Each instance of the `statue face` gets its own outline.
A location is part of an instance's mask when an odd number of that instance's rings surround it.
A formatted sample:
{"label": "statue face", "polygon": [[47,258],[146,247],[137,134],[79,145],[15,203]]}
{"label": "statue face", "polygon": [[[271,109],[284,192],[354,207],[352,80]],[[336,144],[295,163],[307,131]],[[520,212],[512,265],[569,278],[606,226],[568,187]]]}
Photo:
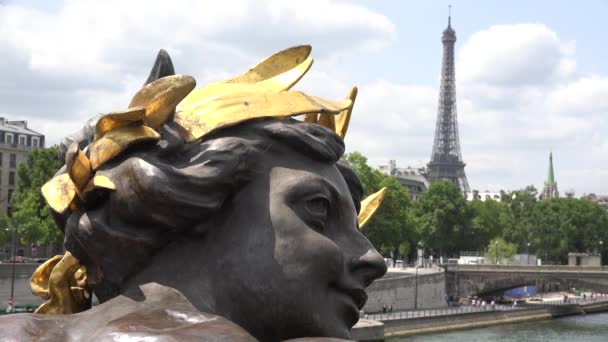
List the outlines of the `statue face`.
{"label": "statue face", "polygon": [[[231,242],[229,249],[237,255],[230,253],[219,261],[225,272],[232,272],[222,284],[221,292],[216,292],[217,314],[225,315],[264,341],[270,329],[275,329],[279,338],[306,336],[325,336],[348,337],[348,330],[358,321],[359,311],[367,301],[364,289],[372,280],[384,274],[386,269],[383,259],[357,228],[357,216],[347,185],[336,167],[306,158],[282,157],[275,155],[264,162],[269,167],[236,196],[233,203],[234,210],[229,221],[217,234],[228,233],[224,238]],[[289,162],[276,162],[282,159]]]}
{"label": "statue face", "polygon": [[349,337],[349,329],[358,321],[359,313],[367,298],[364,288],[387,271],[384,260],[357,228],[357,215],[346,183],[335,165],[314,160],[291,151],[283,153],[269,153],[259,165],[265,165],[264,169],[253,171],[254,178],[227,203],[215,227],[204,237],[188,237],[174,243],[163,250],[152,263],[147,273],[154,276],[134,278],[144,281],[155,281],[177,288],[200,310],[224,316],[247,330],[260,340],[269,341],[305,336],[318,336]]}

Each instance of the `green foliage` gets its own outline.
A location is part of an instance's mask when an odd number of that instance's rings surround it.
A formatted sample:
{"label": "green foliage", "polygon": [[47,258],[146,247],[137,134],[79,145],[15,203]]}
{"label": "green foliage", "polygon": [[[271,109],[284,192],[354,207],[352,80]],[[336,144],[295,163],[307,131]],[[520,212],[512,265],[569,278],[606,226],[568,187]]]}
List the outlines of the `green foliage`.
{"label": "green foliage", "polygon": [[471,235],[468,242],[471,251],[483,250],[489,244],[490,240],[498,236],[501,236],[503,232],[511,228],[515,223],[515,218],[507,203],[494,201],[489,199],[484,201],[474,200],[469,204],[473,212],[472,226]]}
{"label": "green foliage", "polygon": [[530,252],[541,258],[544,264],[565,264],[568,252],[584,252],[601,253],[604,264],[608,263],[608,212],[596,203],[581,199],[565,198],[537,201],[538,191],[534,186],[511,192],[501,192],[501,201],[488,200],[468,202],[455,184],[445,181],[434,182],[414,203],[410,201],[407,192],[394,177],[384,175],[367,165],[367,159],[358,152],[346,154],[345,158],[359,175],[367,196],[385,186],[390,189],[381,207],[364,231],[372,243],[385,255],[392,254],[406,255],[415,250],[418,242],[422,242],[426,252],[436,256],[453,257],[461,251],[484,251],[491,261],[498,254],[500,260],[510,258],[513,254]]}
{"label": "green foliage", "polygon": [[40,191],[42,185],[52,178],[55,172],[61,167],[61,163],[58,159],[58,150],[56,146],[49,148],[35,150],[30,153],[26,162],[20,165],[18,169],[18,187],[13,196],[11,201],[12,211],[12,218],[14,222],[19,228],[19,235],[23,244],[36,243],[40,245],[45,245],[51,243],[60,243],[62,240],[62,233],[57,227],[48,208],[45,203]]}
{"label": "green foliage", "polygon": [[416,217],[415,219],[423,246],[439,256],[456,256],[459,251],[470,248],[469,242],[473,233],[471,226],[471,222],[473,217],[473,212],[467,202],[465,197],[456,184],[446,181],[438,181],[431,184],[427,191],[422,194],[416,204]]}
{"label": "green foliage", "polygon": [[0,215],[0,245],[3,245],[11,241],[11,232],[6,230],[7,228],[11,226],[10,222],[7,216],[5,215]]}
{"label": "green foliage", "polygon": [[498,238],[491,241],[488,245],[486,249],[484,257],[487,263],[497,264],[498,263],[503,263],[504,261],[508,261],[511,257],[517,253],[517,245],[507,242],[503,238]]}
{"label": "green foliage", "polygon": [[371,220],[368,222],[363,231],[370,241],[385,255],[395,255],[399,254],[404,255],[411,250],[410,245],[415,243],[416,239],[410,212],[410,205],[409,193],[407,189],[400,185],[394,177],[383,174],[367,165],[367,158],[357,152],[345,154],[344,158],[358,174],[364,188],[365,197],[379,190],[383,187],[389,188],[382,203],[382,204]]}

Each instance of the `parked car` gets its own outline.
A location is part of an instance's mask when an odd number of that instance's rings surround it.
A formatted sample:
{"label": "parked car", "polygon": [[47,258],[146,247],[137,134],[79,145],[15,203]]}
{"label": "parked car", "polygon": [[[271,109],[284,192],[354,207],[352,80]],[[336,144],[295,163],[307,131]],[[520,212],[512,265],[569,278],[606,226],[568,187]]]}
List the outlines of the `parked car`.
{"label": "parked car", "polygon": [[13,257],[6,258],[1,262],[6,263],[25,263],[25,258],[22,256],[17,256]]}

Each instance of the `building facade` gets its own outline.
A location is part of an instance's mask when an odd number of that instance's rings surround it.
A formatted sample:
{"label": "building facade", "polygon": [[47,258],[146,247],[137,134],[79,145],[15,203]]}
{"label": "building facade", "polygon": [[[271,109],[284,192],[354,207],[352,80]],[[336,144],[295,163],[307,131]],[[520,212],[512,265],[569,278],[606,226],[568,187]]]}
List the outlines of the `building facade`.
{"label": "building facade", "polygon": [[[45,139],[44,135],[29,129],[26,121],[10,121],[0,116],[0,209],[3,214],[9,214],[11,209],[10,204],[11,199],[17,187],[18,176],[17,172],[19,165],[27,160],[28,155],[31,151],[45,147]],[[15,254],[22,256],[29,256],[31,247],[17,244]],[[12,246],[9,241],[0,251],[0,256],[2,259],[8,257],[11,253]]]}
{"label": "building facade", "polygon": [[19,165],[27,160],[28,154],[35,149],[44,148],[45,141],[43,135],[28,128],[26,121],[10,121],[0,117],[0,210],[4,213],[8,213],[10,209],[10,202],[17,185],[17,170]]}
{"label": "building facade", "polygon": [[419,197],[421,193],[427,190],[429,183],[426,177],[426,168],[413,168],[409,166],[406,168],[398,168],[395,160],[390,160],[388,164],[379,166],[378,170],[384,174],[394,176],[402,186],[408,189],[410,199],[415,200]]}

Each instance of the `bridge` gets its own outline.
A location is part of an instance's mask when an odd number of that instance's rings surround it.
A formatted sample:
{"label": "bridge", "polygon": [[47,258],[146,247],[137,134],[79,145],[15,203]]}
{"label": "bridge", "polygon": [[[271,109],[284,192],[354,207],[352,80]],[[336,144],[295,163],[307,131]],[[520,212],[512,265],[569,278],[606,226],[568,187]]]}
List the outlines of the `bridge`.
{"label": "bridge", "polygon": [[448,296],[466,297],[472,295],[496,295],[510,289],[525,286],[536,286],[538,292],[566,291],[572,288],[582,288],[603,293],[608,293],[608,267],[570,266],[524,266],[502,265],[444,265],[446,276],[446,292]]}

